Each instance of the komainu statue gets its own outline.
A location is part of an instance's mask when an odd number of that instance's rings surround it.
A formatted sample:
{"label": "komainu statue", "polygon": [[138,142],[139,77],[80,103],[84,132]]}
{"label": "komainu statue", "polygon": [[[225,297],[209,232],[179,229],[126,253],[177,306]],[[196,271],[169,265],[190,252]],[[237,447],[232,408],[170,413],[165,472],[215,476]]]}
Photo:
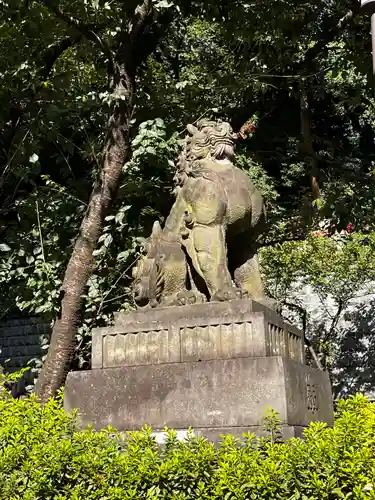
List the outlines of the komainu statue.
{"label": "komainu statue", "polygon": [[186,136],[184,148],[178,160],[178,167],[174,178],[176,199],[163,228],[156,221],[151,237],[145,242],[139,262],[133,270],[134,281],[133,286],[135,302],[140,306],[159,306],[190,304],[205,301],[223,301],[245,296],[263,302],[269,302],[264,292],[260,274],[257,252],[257,240],[265,219],[265,211],[262,196],[252,183],[246,173],[233,165],[235,135],[229,123],[200,120],[196,126],[187,125],[190,136]]}

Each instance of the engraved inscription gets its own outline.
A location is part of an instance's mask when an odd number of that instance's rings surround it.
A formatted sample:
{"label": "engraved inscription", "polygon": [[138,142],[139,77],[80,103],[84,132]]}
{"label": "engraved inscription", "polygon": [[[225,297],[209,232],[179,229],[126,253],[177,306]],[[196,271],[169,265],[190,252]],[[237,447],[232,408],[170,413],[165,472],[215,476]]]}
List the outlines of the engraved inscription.
{"label": "engraved inscription", "polygon": [[310,375],[307,375],[306,380],[306,395],[307,407],[310,412],[315,414],[319,409],[317,396],[316,387]]}

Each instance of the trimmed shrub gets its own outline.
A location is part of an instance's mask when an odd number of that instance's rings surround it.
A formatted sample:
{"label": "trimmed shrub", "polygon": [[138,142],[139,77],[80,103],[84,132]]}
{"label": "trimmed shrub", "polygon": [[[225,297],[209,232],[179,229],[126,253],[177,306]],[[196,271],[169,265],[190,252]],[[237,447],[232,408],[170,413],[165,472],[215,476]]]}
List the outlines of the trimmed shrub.
{"label": "trimmed shrub", "polygon": [[162,449],[156,444],[149,429],[129,434],[125,442],[113,437],[113,429],[99,432],[90,429],[82,431],[77,429],[74,415],[64,413],[60,398],[42,407],[34,398],[13,400],[3,388],[0,397],[0,500],[59,500],[188,499],[287,499],[291,500],[324,499],[375,499],[374,479],[375,475],[375,406],[360,395],[339,402],[334,429],[320,423],[311,424],[305,433],[305,439],[292,439],[282,444],[275,438],[274,425],[268,437],[260,439],[248,434],[241,443],[229,435],[217,447],[201,438],[192,438],[186,443],[177,442],[174,431],[169,431],[169,439]]}

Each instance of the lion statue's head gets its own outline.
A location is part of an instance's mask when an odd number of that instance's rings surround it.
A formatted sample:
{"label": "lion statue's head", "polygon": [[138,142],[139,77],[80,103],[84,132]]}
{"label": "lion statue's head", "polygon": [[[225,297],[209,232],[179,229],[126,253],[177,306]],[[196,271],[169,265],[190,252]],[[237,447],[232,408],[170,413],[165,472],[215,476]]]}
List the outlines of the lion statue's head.
{"label": "lion statue's head", "polygon": [[186,127],[191,136],[186,138],[185,149],[185,154],[187,161],[194,161],[210,157],[215,160],[227,160],[232,161],[234,154],[234,143],[236,138],[236,134],[234,134],[231,126],[228,122],[204,120],[197,121],[196,126],[190,124]]}

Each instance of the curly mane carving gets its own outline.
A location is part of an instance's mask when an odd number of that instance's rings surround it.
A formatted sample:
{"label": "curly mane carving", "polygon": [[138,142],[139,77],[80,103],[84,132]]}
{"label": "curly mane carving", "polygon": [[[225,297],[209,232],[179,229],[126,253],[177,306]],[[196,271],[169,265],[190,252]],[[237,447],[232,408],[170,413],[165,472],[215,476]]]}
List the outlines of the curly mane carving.
{"label": "curly mane carving", "polygon": [[187,129],[191,136],[186,139],[185,154],[188,161],[193,161],[210,157],[215,160],[226,160],[231,161],[234,156],[234,144],[236,137],[229,123],[225,122],[217,122],[206,120],[200,120],[196,126],[188,124]]}

